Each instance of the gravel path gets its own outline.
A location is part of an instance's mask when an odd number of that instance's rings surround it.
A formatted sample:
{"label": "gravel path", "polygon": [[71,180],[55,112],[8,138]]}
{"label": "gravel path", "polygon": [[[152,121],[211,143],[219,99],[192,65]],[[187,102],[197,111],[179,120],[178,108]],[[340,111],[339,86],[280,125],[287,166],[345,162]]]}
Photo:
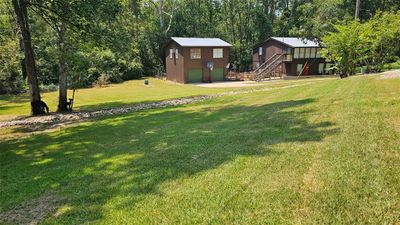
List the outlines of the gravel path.
{"label": "gravel path", "polygon": [[31,117],[27,117],[6,121],[0,122],[0,127],[25,126],[48,125],[57,125],[65,123],[77,122],[108,115],[117,115],[126,113],[130,112],[141,111],[151,109],[164,108],[169,107],[189,104],[227,95],[233,95],[250,93],[266,91],[276,89],[282,89],[289,88],[311,84],[316,83],[315,82],[309,82],[281,87],[272,88],[270,87],[255,89],[234,91],[230,91],[218,94],[212,95],[207,95],[166,100],[158,102],[148,103],[142,103],[126,106],[112,108],[93,111],[80,111],[63,114],[61,113],[52,113],[47,115]]}
{"label": "gravel path", "polygon": [[400,78],[400,70],[391,70],[393,71],[389,71],[382,73],[381,79],[385,79]]}
{"label": "gravel path", "polygon": [[98,117],[102,116],[123,114],[128,112],[132,112],[145,110],[152,109],[169,107],[188,104],[205,100],[211,98],[211,96],[198,96],[194,97],[175,99],[151,103],[145,103],[113,108],[105,109],[94,111],[89,111],[85,112],[81,111],[73,112],[65,114],[59,113],[53,113],[46,115],[41,116],[29,117],[13,120],[8,121],[0,122],[0,127],[7,127],[21,125],[46,124],[56,124],[61,122],[65,122],[78,121]]}

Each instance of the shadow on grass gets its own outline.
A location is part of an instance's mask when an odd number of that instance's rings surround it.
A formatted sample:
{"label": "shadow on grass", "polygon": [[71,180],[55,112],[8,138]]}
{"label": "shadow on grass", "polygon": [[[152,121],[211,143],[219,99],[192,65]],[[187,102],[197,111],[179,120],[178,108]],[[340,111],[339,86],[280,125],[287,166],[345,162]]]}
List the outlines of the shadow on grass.
{"label": "shadow on grass", "polygon": [[312,99],[281,102],[264,105],[248,106],[236,106],[224,108],[208,108],[197,111],[170,109],[133,113],[118,117],[95,121],[87,125],[70,128],[60,132],[32,136],[26,139],[0,143],[3,191],[2,210],[9,209],[29,199],[38,197],[51,190],[66,198],[71,211],[58,219],[67,219],[69,223],[79,223],[98,220],[104,216],[103,206],[114,198],[119,198],[119,202],[112,205],[118,209],[134,209],[135,205],[151,194],[158,194],[158,187],[165,182],[184,177],[189,177],[197,173],[212,169],[230,161],[239,156],[265,156],[280,153],[274,149],[274,144],[293,142],[318,142],[327,135],[331,135],[338,131],[330,121],[315,124],[308,121],[307,116],[311,111],[304,110],[302,106],[312,103]]}

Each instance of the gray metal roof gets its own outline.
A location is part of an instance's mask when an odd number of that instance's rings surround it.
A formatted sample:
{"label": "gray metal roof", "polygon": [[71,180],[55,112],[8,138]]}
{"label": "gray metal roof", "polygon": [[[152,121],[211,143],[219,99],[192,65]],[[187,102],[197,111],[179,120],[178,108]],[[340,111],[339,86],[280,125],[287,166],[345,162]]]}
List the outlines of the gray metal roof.
{"label": "gray metal roof", "polygon": [[190,38],[176,37],[172,37],[171,39],[183,47],[231,47],[232,45],[218,38]]}
{"label": "gray metal roof", "polygon": [[270,38],[280,42],[281,42],[291,47],[319,47],[319,44],[316,42],[310,40],[298,38],[290,37],[272,37]]}

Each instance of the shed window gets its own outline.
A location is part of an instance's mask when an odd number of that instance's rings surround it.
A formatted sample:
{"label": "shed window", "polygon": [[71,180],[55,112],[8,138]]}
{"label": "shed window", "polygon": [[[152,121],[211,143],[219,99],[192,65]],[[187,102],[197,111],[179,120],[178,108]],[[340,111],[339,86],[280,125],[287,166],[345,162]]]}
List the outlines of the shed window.
{"label": "shed window", "polygon": [[174,49],[170,49],[169,54],[169,58],[172,59],[173,57]]}
{"label": "shed window", "polygon": [[201,49],[199,48],[191,48],[190,51],[190,58],[193,59],[201,59]]}
{"label": "shed window", "polygon": [[175,49],[175,58],[178,59],[179,52],[178,49]]}
{"label": "shed window", "polygon": [[300,53],[300,49],[299,48],[295,48],[294,51],[294,58],[296,59],[301,57],[299,57]]}
{"label": "shed window", "polygon": [[263,54],[263,47],[259,47],[259,56],[262,56]]}
{"label": "shed window", "polygon": [[221,48],[214,48],[213,51],[213,58],[223,58],[223,49]]}
{"label": "shed window", "polygon": [[305,54],[305,50],[307,49],[303,48],[300,48],[299,57],[300,58],[304,58]]}

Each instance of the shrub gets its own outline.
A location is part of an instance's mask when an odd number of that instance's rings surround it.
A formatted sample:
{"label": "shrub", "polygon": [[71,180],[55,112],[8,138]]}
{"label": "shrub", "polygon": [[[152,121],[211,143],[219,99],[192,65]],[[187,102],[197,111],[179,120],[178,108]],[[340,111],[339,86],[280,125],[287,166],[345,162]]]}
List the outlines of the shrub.
{"label": "shrub", "polygon": [[40,86],[39,87],[42,92],[49,92],[56,91],[58,90],[58,86],[55,84],[50,84],[46,85],[44,84],[40,84]]}
{"label": "shrub", "polygon": [[92,83],[92,87],[104,87],[110,84],[109,78],[105,75],[100,75],[102,76],[98,77],[98,79]]}

